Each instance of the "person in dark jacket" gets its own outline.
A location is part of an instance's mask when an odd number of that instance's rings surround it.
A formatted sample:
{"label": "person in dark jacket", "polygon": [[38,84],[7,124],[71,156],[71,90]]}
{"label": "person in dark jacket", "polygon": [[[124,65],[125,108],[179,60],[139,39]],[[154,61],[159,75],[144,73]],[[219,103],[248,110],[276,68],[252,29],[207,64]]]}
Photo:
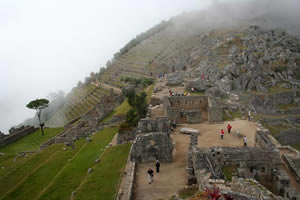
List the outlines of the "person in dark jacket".
{"label": "person in dark jacket", "polygon": [[227,129],[229,134],[231,131],[232,126],[229,124],[228,123]]}
{"label": "person in dark jacket", "polygon": [[148,176],[148,181],[150,185],[153,181],[153,174],[154,176],[153,172],[154,173],[152,169],[150,167],[147,172]]}
{"label": "person in dark jacket", "polygon": [[156,172],[159,173],[160,168],[160,164],[159,160],[156,160]]}

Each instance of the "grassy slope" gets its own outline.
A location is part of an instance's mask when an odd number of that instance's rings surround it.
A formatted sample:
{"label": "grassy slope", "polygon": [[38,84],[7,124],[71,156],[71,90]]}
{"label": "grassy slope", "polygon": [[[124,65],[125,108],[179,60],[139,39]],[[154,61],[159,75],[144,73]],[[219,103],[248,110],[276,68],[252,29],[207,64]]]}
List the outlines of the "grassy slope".
{"label": "grassy slope", "polygon": [[[32,173],[29,174],[24,181],[20,182],[20,184],[15,187],[4,199],[8,200],[9,199],[33,199],[38,196],[39,192],[43,190],[55,176],[63,167],[66,163],[67,160],[71,158],[79,152],[79,150],[73,150],[63,151],[63,145],[56,145],[58,149],[55,148],[55,152],[49,158],[46,163],[42,165]],[[76,147],[80,150],[80,147],[84,146],[84,142],[83,140],[76,143]]]}
{"label": "grassy slope", "polygon": [[2,199],[4,195],[12,189],[17,184],[25,179],[29,175],[34,171],[38,169],[43,163],[46,163],[48,159],[55,155],[55,151],[56,152],[63,146],[59,145],[53,145],[48,148],[43,151],[44,152],[33,154],[33,155],[26,158],[22,161],[17,163],[11,162],[10,165],[5,168],[5,171],[3,175],[1,175],[0,180],[0,199]]}
{"label": "grassy slope", "polygon": [[41,131],[40,129],[35,132],[20,139],[15,142],[5,146],[5,147],[0,148],[0,152],[9,153],[15,153],[23,151],[31,151],[39,149],[40,145],[45,142],[52,137],[63,131],[63,128],[47,128],[44,130],[45,134],[44,136],[41,135]]}
{"label": "grassy slope", "polygon": [[78,187],[85,176],[87,172],[88,168],[92,167],[94,164],[96,159],[101,155],[102,151],[99,151],[102,149],[111,141],[118,129],[117,127],[112,127],[101,131],[92,138],[92,142],[88,144],[83,148],[80,151],[71,161],[66,164],[58,176],[54,178],[46,190],[40,197],[39,199],[69,199],[73,191]]}
{"label": "grassy slope", "polygon": [[107,122],[111,120],[113,116],[123,115],[127,115],[126,114],[130,109],[130,107],[128,103],[127,98],[121,105],[116,108],[108,115],[104,118],[102,122]]}
{"label": "grassy slope", "polygon": [[130,148],[131,144],[123,144],[125,145],[120,145],[112,147],[106,150],[103,154],[101,158],[101,163],[95,166],[93,174],[88,175],[81,187],[77,190],[77,194],[75,195],[75,199],[89,200],[96,199],[110,200],[114,200],[121,173],[126,163],[127,158]]}

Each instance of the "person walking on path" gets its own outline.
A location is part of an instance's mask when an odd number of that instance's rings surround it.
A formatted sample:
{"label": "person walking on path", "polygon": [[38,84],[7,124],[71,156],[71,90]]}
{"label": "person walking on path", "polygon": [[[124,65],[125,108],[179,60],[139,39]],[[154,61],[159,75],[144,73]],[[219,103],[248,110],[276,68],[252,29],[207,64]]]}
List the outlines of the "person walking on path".
{"label": "person walking on path", "polygon": [[243,147],[247,147],[247,137],[245,135],[243,139],[244,143]]}
{"label": "person walking on path", "polygon": [[228,123],[227,129],[229,134],[231,131],[232,126],[229,124]]}
{"label": "person walking on path", "polygon": [[148,181],[150,185],[153,181],[153,173],[154,173],[152,169],[150,167],[147,172],[148,176]]}
{"label": "person walking on path", "polygon": [[221,129],[221,133],[220,134],[222,140],[224,137],[224,131],[225,130]]}
{"label": "person walking on path", "polygon": [[250,121],[251,117],[251,110],[249,110],[248,113],[248,121]]}
{"label": "person walking on path", "polygon": [[160,168],[160,164],[159,160],[156,160],[156,172],[159,173]]}

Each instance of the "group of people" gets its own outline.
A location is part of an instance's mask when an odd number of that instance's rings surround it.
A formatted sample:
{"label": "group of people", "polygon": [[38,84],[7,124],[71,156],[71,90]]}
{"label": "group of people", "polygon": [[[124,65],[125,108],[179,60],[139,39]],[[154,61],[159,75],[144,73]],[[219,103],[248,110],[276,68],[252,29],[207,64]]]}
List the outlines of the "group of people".
{"label": "group of people", "polygon": [[[220,136],[222,141],[224,138],[225,133],[223,129],[221,129]],[[232,127],[229,123],[227,126],[227,131],[229,135],[231,132]],[[248,137],[244,136],[243,141],[244,142],[243,147],[247,147],[247,138]]]}
{"label": "group of people", "polygon": [[[147,171],[148,183],[151,184],[153,182],[154,172],[152,169],[153,168],[149,168]],[[155,163],[156,169],[156,173],[159,173],[160,169],[160,164],[159,160],[156,160],[156,165]]]}
{"label": "group of people", "polygon": [[169,96],[190,96],[190,93],[185,93],[187,92],[181,93],[179,93],[172,91],[170,88],[169,92]]}

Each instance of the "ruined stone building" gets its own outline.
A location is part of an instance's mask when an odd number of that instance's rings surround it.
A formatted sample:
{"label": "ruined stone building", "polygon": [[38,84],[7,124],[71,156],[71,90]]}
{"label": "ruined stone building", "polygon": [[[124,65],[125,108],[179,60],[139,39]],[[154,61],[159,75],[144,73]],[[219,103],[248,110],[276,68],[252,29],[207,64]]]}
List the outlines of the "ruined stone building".
{"label": "ruined stone building", "polygon": [[165,96],[163,99],[163,103],[165,115],[171,120],[175,120],[178,123],[199,123],[204,121],[217,122],[223,122],[223,110],[219,107],[213,104],[208,96],[173,96],[169,97]]}

